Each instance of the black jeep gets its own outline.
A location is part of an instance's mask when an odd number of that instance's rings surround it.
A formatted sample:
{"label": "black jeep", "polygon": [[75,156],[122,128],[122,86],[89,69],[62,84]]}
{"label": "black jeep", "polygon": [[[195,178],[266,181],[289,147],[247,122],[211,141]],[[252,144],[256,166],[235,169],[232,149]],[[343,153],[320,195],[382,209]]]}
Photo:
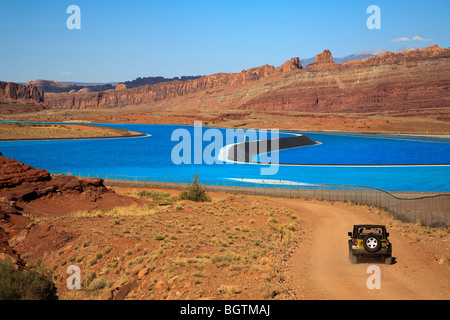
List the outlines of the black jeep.
{"label": "black jeep", "polygon": [[381,225],[353,225],[353,232],[349,232],[348,235],[352,238],[348,240],[349,252],[349,258],[352,264],[358,263],[359,257],[365,255],[373,256],[374,255],[383,256],[385,264],[392,264],[392,245],[388,239],[389,234],[386,230],[385,226]]}

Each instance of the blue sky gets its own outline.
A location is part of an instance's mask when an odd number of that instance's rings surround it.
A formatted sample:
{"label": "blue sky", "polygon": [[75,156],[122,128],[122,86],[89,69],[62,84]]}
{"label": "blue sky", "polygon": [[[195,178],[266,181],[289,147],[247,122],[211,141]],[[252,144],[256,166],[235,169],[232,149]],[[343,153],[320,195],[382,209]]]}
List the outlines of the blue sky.
{"label": "blue sky", "polygon": [[[158,0],[105,1],[101,0],[43,0],[37,1],[15,0],[11,1],[0,1],[0,80],[19,82],[38,79],[87,82],[119,82],[147,76],[158,76],[207,75],[220,72],[235,72],[266,64],[278,66],[291,57],[310,58],[328,48],[336,58],[362,51],[383,49],[394,50],[400,47],[428,46],[434,44],[449,48],[450,38],[450,0],[419,1],[365,0],[341,1],[264,1]],[[69,16],[66,12],[69,5],[78,5],[81,10],[81,30],[69,30],[65,24]],[[365,12],[370,5],[378,5],[381,10],[381,30],[369,30],[365,24],[370,15]]]}

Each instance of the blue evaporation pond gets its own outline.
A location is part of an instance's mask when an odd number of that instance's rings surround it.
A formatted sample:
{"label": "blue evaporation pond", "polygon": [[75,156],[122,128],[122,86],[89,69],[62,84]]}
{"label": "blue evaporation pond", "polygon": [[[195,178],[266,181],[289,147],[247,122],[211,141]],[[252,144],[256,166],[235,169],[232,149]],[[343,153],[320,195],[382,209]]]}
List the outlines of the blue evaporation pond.
{"label": "blue evaporation pond", "polygon": [[329,164],[340,165],[347,164],[362,165],[367,164],[371,165],[428,164],[450,164],[450,139],[445,139],[405,136],[379,135],[376,136],[368,134],[363,135],[357,134],[353,135],[336,133],[332,134],[316,133],[304,133],[314,140],[321,143],[318,145],[284,150],[279,152],[280,163],[299,164]]}
{"label": "blue evaporation pond", "polygon": [[[251,179],[262,179],[290,181],[311,184],[325,183],[369,186],[391,191],[450,191],[450,166],[377,167],[349,167],[280,165],[277,169],[275,175],[262,174],[261,169],[271,167],[267,165],[227,163],[217,164],[175,164],[172,160],[172,150],[180,141],[171,141],[171,137],[175,129],[183,129],[188,131],[194,140],[194,128],[190,126],[111,124],[109,126],[124,128],[151,135],[144,137],[109,139],[34,141],[18,141],[0,142],[0,151],[6,157],[12,158],[34,167],[54,171],[69,172],[84,175],[116,175],[158,177],[165,177],[175,179],[191,179],[198,173],[202,182],[214,181],[233,182],[235,178],[244,181]],[[301,157],[303,163],[328,164],[387,163],[412,163],[411,157],[422,163],[444,163],[449,163],[449,143],[421,142],[406,140],[378,139],[361,136],[353,137],[337,134],[305,133],[323,144],[315,146],[280,151],[280,162],[298,161]],[[218,129],[223,135],[223,140],[218,144],[226,145],[226,129]],[[423,156],[428,154],[417,150],[420,144],[422,150],[429,150],[428,159]],[[203,148],[207,147],[213,142],[204,140]],[[280,134],[281,137],[289,134]],[[414,151],[420,152],[414,155]]]}

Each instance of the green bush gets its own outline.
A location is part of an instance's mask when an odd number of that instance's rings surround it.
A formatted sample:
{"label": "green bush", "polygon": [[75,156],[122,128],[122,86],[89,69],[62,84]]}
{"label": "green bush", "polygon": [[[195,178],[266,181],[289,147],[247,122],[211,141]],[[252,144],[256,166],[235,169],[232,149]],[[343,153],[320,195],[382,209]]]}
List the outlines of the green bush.
{"label": "green bush", "polygon": [[0,300],[57,300],[56,288],[52,279],[52,275],[43,265],[39,263],[31,267],[29,270],[23,271],[16,270],[12,264],[4,262],[0,262]]}
{"label": "green bush", "polygon": [[170,198],[171,194],[169,193],[162,192],[153,190],[144,190],[137,193],[137,194],[139,197],[150,198],[153,200],[165,200],[169,198]]}
{"label": "green bush", "polygon": [[101,289],[105,288],[107,284],[105,280],[102,278],[95,278],[95,279],[91,281],[87,289],[92,291]]}
{"label": "green bush", "polygon": [[191,186],[189,186],[188,190],[184,191],[180,194],[180,199],[183,200],[188,200],[198,202],[207,202],[211,201],[210,197],[206,194],[206,192],[200,184],[198,184],[198,174],[195,174],[195,178]]}

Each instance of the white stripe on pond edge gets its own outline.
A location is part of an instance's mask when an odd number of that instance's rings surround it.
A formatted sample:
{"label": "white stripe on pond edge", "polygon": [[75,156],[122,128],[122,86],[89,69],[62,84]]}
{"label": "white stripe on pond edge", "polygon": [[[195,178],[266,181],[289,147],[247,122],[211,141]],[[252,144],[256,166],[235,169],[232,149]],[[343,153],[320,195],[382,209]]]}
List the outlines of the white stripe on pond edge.
{"label": "white stripe on pond edge", "polygon": [[226,179],[243,182],[247,182],[259,184],[268,184],[287,185],[295,185],[310,186],[314,186],[314,184],[304,183],[292,181],[285,180],[281,180],[261,179],[250,179],[232,178],[228,178]]}

